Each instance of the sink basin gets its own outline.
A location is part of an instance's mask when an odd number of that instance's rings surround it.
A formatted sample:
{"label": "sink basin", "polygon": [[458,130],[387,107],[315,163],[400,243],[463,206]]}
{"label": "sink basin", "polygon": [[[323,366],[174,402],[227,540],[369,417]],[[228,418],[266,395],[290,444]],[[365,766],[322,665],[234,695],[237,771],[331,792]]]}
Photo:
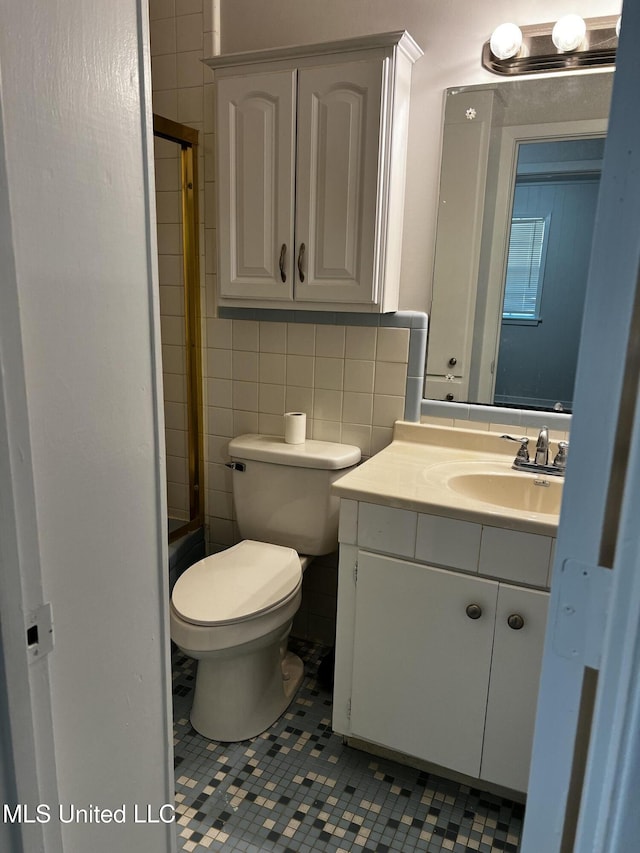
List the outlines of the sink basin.
{"label": "sink basin", "polygon": [[558,515],[561,505],[563,481],[542,475],[528,474],[510,471],[492,473],[487,471],[478,471],[456,474],[447,479],[447,486],[457,493],[478,501],[518,511]]}

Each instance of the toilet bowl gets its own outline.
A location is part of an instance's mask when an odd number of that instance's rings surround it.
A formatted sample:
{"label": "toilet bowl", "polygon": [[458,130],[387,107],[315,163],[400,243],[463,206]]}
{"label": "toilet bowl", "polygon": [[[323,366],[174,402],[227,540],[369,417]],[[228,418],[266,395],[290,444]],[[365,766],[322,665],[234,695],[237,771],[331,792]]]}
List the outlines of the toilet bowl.
{"label": "toilet bowl", "polygon": [[209,738],[222,741],[238,741],[254,737],[269,727],[287,709],[304,675],[301,659],[287,651],[287,641],[294,615],[300,606],[303,567],[314,557],[337,550],[339,499],[332,494],[331,484],[360,460],[360,448],[338,443],[310,440],[294,446],[272,436],[246,435],[231,439],[229,450],[236,518],[242,542],[193,564],[177,581],[173,589],[170,612],[171,638],[185,654],[199,660],[190,722],[197,731]]}
{"label": "toilet bowl", "polygon": [[239,544],[196,563],[178,579],[173,592],[170,615],[172,639],[183,652],[199,661],[191,717],[193,727],[206,737],[221,741],[241,741],[260,734],[283,713],[293,697],[303,677],[303,662],[286,648],[292,620],[300,605],[302,580],[302,564],[294,549],[245,539]]}

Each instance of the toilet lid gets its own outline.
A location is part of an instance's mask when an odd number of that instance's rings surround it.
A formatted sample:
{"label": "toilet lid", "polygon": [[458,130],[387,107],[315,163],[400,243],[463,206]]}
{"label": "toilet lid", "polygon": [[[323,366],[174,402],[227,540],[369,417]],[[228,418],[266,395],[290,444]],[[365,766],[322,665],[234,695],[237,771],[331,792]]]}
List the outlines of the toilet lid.
{"label": "toilet lid", "polygon": [[172,602],[174,609],[181,618],[193,624],[212,625],[242,621],[272,609],[294,594],[301,584],[302,573],[300,560],[296,550],[266,543],[245,540],[237,545],[199,561],[186,570],[177,581],[173,589]]}

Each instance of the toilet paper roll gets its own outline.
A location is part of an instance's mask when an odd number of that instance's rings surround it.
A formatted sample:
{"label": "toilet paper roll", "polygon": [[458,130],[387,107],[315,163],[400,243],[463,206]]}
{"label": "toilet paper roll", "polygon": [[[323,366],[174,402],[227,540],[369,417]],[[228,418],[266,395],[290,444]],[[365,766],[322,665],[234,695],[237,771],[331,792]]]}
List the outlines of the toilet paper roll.
{"label": "toilet paper roll", "polygon": [[306,414],[303,412],[290,412],[284,414],[284,438],[286,443],[293,444],[301,444],[305,442],[306,434]]}

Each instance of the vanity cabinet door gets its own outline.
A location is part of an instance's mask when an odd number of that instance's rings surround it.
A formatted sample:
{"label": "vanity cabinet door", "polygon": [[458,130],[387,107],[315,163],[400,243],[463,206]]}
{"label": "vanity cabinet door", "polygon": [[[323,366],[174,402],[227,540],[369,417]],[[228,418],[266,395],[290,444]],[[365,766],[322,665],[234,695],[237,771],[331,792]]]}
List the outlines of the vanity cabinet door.
{"label": "vanity cabinet door", "polygon": [[219,285],[221,297],[291,301],[293,297],[294,265],[294,226],[296,71],[288,70],[220,79],[217,89],[217,149]]}
{"label": "vanity cabinet door", "polygon": [[459,574],[406,561],[359,551],[357,571],[353,671],[350,724],[353,735],[475,777],[479,775],[494,630],[498,582]]}
{"label": "vanity cabinet door", "polygon": [[497,607],[495,635],[480,778],[520,791],[526,791],[532,746],[549,594],[545,592],[500,584]]}
{"label": "vanity cabinet door", "polygon": [[383,64],[377,59],[300,70],[298,88],[298,116],[296,214],[296,253],[300,263],[296,269],[295,298],[304,301],[370,303],[376,302],[375,281],[376,220],[378,200],[378,176]]}

